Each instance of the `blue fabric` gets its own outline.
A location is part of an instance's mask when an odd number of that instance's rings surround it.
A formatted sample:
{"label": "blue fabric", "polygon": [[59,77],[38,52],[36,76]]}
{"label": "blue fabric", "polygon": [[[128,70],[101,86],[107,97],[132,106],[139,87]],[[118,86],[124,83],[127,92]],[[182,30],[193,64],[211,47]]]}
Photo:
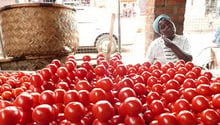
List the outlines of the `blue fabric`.
{"label": "blue fabric", "polygon": [[154,21],[153,24],[153,28],[156,33],[160,34],[158,25],[160,20],[164,18],[170,20],[170,17],[169,16],[165,14],[163,14],[159,15]]}
{"label": "blue fabric", "polygon": [[217,28],[219,29],[217,29],[215,34],[216,44],[219,45],[220,45],[220,27]]}

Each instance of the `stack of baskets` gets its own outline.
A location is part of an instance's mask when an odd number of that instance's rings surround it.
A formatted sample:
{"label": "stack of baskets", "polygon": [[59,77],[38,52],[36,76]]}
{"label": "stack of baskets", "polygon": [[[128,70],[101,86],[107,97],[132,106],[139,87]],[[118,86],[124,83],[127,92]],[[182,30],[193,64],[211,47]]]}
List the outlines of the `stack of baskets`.
{"label": "stack of baskets", "polygon": [[17,4],[4,7],[0,9],[0,28],[4,54],[8,57],[16,57],[37,56],[60,55],[65,55],[76,52],[79,44],[78,32],[77,27],[77,22],[75,18],[76,11],[63,5],[51,3],[29,3],[25,4]]}

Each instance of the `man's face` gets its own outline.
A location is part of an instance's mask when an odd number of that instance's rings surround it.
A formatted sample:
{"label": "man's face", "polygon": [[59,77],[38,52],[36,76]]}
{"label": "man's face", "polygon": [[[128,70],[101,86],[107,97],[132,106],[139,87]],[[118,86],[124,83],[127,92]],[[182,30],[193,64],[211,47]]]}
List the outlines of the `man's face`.
{"label": "man's face", "polygon": [[159,25],[158,25],[160,33],[166,37],[169,38],[174,36],[175,34],[175,28],[173,22],[171,22],[171,21],[164,18],[159,21]]}

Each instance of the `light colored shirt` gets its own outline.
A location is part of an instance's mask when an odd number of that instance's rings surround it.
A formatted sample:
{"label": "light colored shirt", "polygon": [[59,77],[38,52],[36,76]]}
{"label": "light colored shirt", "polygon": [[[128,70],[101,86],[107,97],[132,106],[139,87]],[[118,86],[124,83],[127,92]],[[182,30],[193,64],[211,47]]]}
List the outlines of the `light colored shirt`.
{"label": "light colored shirt", "polygon": [[[179,60],[179,59],[172,50],[164,45],[164,40],[160,37],[151,42],[150,46],[148,48],[146,56],[146,60],[144,61],[147,61],[151,63],[155,63],[153,62],[157,60],[159,61],[163,64],[165,64],[169,62],[174,62],[174,63]],[[187,53],[191,53],[191,47],[188,40],[185,36],[180,35],[176,35],[172,41],[175,45],[176,45],[183,51]]]}

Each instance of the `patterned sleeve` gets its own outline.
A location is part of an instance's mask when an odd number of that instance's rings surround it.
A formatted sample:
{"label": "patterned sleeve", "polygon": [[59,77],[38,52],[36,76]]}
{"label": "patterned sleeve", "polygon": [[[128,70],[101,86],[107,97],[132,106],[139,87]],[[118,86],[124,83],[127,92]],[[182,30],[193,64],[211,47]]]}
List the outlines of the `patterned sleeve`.
{"label": "patterned sleeve", "polygon": [[192,54],[191,47],[191,46],[189,42],[188,38],[184,37],[183,44],[184,42],[183,51],[190,54],[191,52]]}

